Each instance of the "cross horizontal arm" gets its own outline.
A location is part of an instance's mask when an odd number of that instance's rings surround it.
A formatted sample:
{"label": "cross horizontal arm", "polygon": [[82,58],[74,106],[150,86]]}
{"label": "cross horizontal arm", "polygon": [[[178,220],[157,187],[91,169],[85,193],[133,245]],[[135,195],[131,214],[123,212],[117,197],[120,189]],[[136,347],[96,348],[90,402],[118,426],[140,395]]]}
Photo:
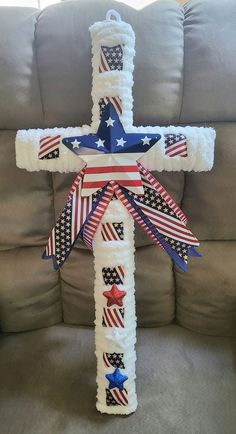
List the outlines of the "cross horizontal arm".
{"label": "cross horizontal arm", "polygon": [[[148,170],[166,171],[207,171],[211,170],[214,160],[214,146],[215,132],[213,128],[172,126],[166,127],[135,127],[131,126],[125,129],[127,132],[148,134],[155,133],[162,135],[157,144],[142,156],[141,161]],[[46,170],[52,172],[78,172],[84,166],[84,162],[76,155],[63,145],[62,138],[71,136],[74,137],[96,132],[89,126],[77,127],[30,130],[19,130],[16,137],[16,162],[18,167],[31,171]],[[165,134],[182,134],[186,137],[187,153],[187,157],[177,156],[172,157],[165,153],[166,139]],[[47,136],[56,136],[60,135],[59,152],[59,157],[51,160],[43,159],[39,159],[38,155],[40,144],[40,138]],[[95,152],[93,149],[81,148],[81,155]]]}

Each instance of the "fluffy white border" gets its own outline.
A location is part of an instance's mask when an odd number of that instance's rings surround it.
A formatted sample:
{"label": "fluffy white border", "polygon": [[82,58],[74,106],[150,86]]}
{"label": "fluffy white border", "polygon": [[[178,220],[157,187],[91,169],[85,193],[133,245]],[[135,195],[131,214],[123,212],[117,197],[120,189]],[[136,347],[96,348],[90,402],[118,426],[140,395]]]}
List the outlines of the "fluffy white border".
{"label": "fluffy white border", "polygon": [[[169,171],[207,171],[212,169],[214,157],[215,130],[211,128],[197,127],[176,127],[172,126],[166,127],[129,127],[125,128],[127,132],[136,132],[151,133],[158,133],[162,136],[158,143],[147,152],[141,159],[142,163],[148,170]],[[77,172],[83,167],[84,163],[81,159],[62,144],[60,146],[60,156],[58,159],[46,160],[38,160],[39,142],[40,138],[50,135],[54,135],[61,134],[61,138],[92,133],[96,131],[93,127],[85,126],[80,128],[60,128],[28,130],[18,130],[16,138],[16,163],[19,168],[23,168],[29,171],[35,171],[44,170],[61,172]],[[187,138],[188,157],[169,157],[165,155],[165,140],[164,133],[183,133]]]}
{"label": "fluffy white border", "polygon": [[[135,353],[136,331],[135,297],[134,280],[134,223],[132,218],[121,202],[117,200],[113,200],[109,205],[95,236],[94,249],[95,281],[94,293],[95,299],[96,316],[95,321],[95,333],[97,364],[97,408],[101,413],[118,414],[129,414],[135,411],[137,407],[137,399],[135,385],[135,370],[136,352]],[[102,319],[103,309],[106,305],[106,300],[102,293],[109,288],[103,283],[102,270],[103,267],[114,267],[118,265],[123,265],[125,269],[125,273],[124,284],[119,288],[126,291],[126,295],[123,299],[124,315],[125,328],[110,328],[102,326]],[[128,380],[124,383],[124,387],[127,388],[129,405],[125,406],[106,406],[106,394],[105,390],[109,383],[105,376],[106,374],[114,372],[114,368],[106,368],[102,357],[104,351],[109,353],[116,352],[123,352],[125,368],[120,371],[124,374],[128,376]],[[122,222],[124,223],[124,240],[116,241],[103,241],[101,234],[101,224],[107,222]]]}
{"label": "fluffy white border", "polygon": [[[125,127],[133,124],[133,114],[132,110],[133,106],[132,88],[133,84],[133,71],[134,67],[133,60],[135,53],[134,47],[135,43],[135,36],[131,26],[123,21],[106,20],[108,21],[97,22],[89,28],[92,40],[92,64],[93,74],[92,97],[93,101],[92,120],[92,127],[97,128],[99,121],[99,107],[98,103],[100,98],[108,96],[119,96],[122,101],[122,106],[123,110],[121,120],[124,126]],[[100,56],[101,45],[110,46],[114,46],[119,44],[122,45],[123,53],[123,71],[110,71],[102,73],[99,73]]]}

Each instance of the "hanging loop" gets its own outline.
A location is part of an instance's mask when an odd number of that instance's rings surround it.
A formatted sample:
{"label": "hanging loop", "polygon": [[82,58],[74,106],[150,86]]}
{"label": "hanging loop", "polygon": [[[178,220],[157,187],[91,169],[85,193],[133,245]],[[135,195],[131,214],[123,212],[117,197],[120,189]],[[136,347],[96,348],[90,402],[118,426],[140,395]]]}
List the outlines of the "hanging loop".
{"label": "hanging loop", "polygon": [[116,11],[112,9],[110,11],[109,9],[107,13],[106,14],[106,20],[112,20],[120,22],[122,21],[121,18],[120,14]]}

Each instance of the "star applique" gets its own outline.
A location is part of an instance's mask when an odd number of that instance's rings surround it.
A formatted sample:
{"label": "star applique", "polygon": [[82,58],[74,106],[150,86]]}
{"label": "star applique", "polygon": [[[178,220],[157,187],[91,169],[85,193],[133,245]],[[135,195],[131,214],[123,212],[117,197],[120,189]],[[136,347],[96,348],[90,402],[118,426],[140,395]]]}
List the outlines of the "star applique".
{"label": "star applique", "polygon": [[[157,133],[151,133],[147,135],[143,133],[130,133],[125,131],[120,119],[112,103],[107,103],[101,117],[100,123],[97,132],[79,136],[69,137],[65,137],[62,139],[62,143],[73,152],[80,156],[86,162],[90,161],[91,155],[96,158],[100,157],[104,154],[110,154],[114,157],[118,158],[119,154],[126,154],[126,157],[134,162],[158,142],[161,136]],[[92,149],[94,150],[94,154],[89,153],[89,156],[82,151],[83,147]],[[73,146],[79,143],[80,147]],[[98,152],[98,147],[100,148]]]}
{"label": "star applique", "polygon": [[109,330],[108,328],[105,334],[105,338],[107,339],[109,343],[111,342],[114,344],[115,341],[117,347],[118,347],[122,350],[124,350],[130,342],[129,336],[127,331],[125,328],[121,328],[113,327]]}
{"label": "star applique", "polygon": [[[103,112],[97,132],[79,136],[65,137],[62,140],[63,145],[76,154],[86,163],[85,171],[81,193],[81,197],[88,196],[92,194],[112,180],[116,182],[136,194],[143,195],[143,185],[138,167],[137,166],[137,161],[158,142],[161,136],[157,133],[153,134],[151,133],[147,135],[143,133],[132,133],[126,132],[116,111],[112,103],[107,103]],[[89,152],[86,154],[84,148],[89,148]],[[79,147],[74,145],[79,142]]]}
{"label": "star applique", "polygon": [[76,138],[75,140],[71,142],[71,143],[73,147],[73,149],[78,149],[80,144],[80,143]]}
{"label": "star applique", "polygon": [[105,140],[103,140],[99,139],[99,140],[95,142],[97,144],[97,148],[102,147],[104,147],[104,144]]}
{"label": "star applique", "polygon": [[107,127],[112,126],[113,128],[115,120],[110,117],[105,121],[107,125]]}
{"label": "star applique", "polygon": [[109,307],[115,304],[116,304],[119,306],[123,306],[123,298],[126,294],[126,291],[123,291],[119,290],[116,284],[113,284],[111,290],[107,291],[104,291],[103,294],[107,299],[107,306]]}
{"label": "star applique", "polygon": [[119,368],[116,368],[112,374],[107,374],[105,375],[107,379],[109,382],[109,389],[112,389],[116,387],[120,390],[122,390],[124,389],[124,385],[123,384],[128,378],[127,376],[122,374]]}

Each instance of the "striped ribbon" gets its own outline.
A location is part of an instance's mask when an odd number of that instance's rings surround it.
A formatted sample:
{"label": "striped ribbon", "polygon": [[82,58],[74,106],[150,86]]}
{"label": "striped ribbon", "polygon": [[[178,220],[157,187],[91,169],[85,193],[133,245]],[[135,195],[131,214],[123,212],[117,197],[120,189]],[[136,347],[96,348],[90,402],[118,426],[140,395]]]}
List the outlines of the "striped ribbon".
{"label": "striped ribbon", "polygon": [[[70,253],[75,242],[79,238],[86,244],[89,249],[93,249],[93,239],[104,214],[110,202],[114,196],[122,202],[134,219],[157,245],[163,249],[184,272],[187,268],[188,256],[201,256],[194,247],[200,246],[198,241],[186,226],[187,218],[183,212],[165,189],[139,161],[137,164],[144,190],[144,195],[138,195],[119,184],[119,181],[111,180],[94,194],[89,196],[81,196],[82,187],[86,171],[85,167],[76,177],[68,194],[67,202],[49,238],[43,257],[45,259],[52,257],[55,269],[59,269],[64,263]],[[122,311],[107,309],[104,313],[104,325],[108,327],[111,322],[118,321],[122,322]],[[102,226],[102,236],[104,241],[109,241],[113,239],[114,227],[109,223]],[[106,273],[104,268],[104,280]],[[121,236],[117,234],[117,239]]]}

